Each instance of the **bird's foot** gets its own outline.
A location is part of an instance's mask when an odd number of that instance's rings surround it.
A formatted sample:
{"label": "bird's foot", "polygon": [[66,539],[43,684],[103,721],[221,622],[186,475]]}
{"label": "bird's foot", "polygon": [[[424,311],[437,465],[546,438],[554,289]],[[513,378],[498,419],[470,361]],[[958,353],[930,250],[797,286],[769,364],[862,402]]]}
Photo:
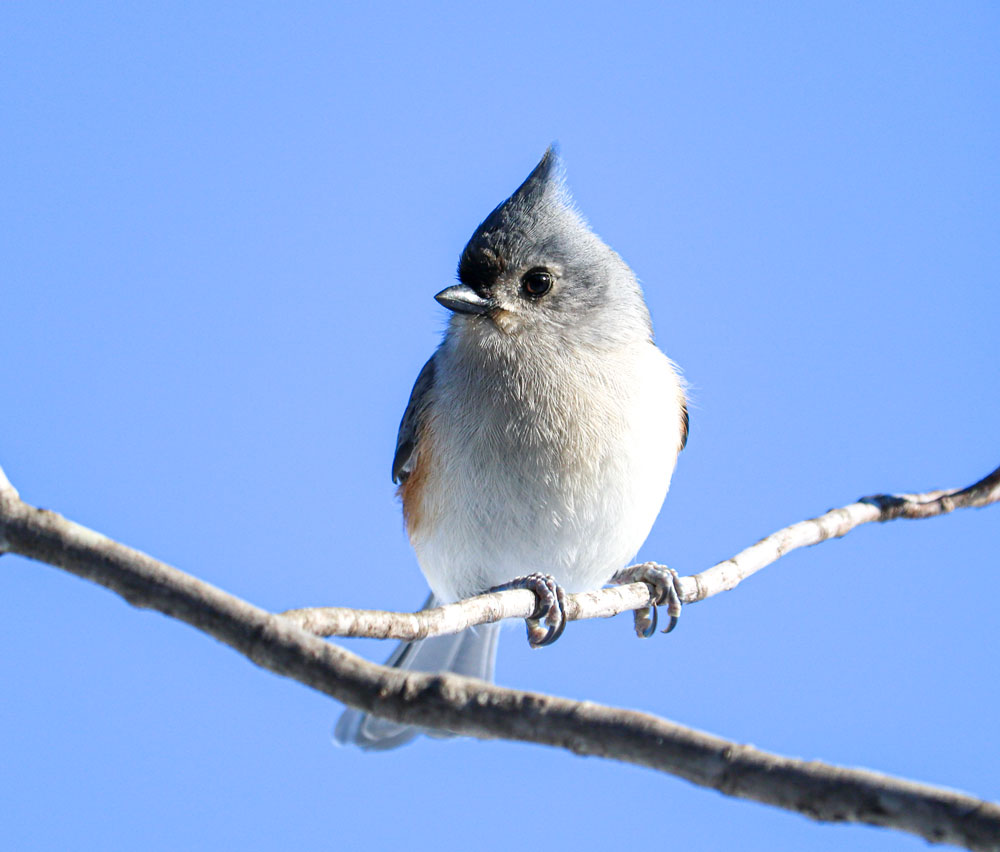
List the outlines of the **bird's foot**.
{"label": "bird's foot", "polygon": [[610,581],[614,584],[625,584],[637,582],[644,582],[649,586],[654,599],[651,605],[634,611],[634,619],[636,634],[641,638],[649,638],[655,633],[658,623],[657,605],[666,605],[670,621],[668,625],[662,632],[669,633],[676,627],[681,611],[680,587],[679,577],[676,571],[665,566],[650,562],[629,567],[618,571]]}
{"label": "bird's foot", "polygon": [[552,644],[560,637],[566,625],[565,603],[565,591],[559,586],[550,574],[533,573],[492,588],[489,592],[496,592],[517,589],[527,589],[535,593],[538,603],[536,609],[532,616],[526,619],[527,636],[531,647],[536,648]]}

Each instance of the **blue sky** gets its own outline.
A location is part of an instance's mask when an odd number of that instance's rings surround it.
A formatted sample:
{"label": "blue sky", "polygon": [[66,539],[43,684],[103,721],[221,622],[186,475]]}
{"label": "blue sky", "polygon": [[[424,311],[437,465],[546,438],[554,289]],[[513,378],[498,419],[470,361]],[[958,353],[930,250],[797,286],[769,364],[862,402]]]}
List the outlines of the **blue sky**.
{"label": "blue sky", "polygon": [[[692,387],[691,437],[661,516],[640,555],[693,574],[784,525],[874,492],[967,485],[999,464],[1000,11],[991,3],[566,4],[415,5],[27,3],[0,8],[0,296],[3,409],[0,462],[24,496],[270,609],[326,604],[415,609],[426,590],[405,538],[389,475],[396,428],[412,382],[445,324],[432,295],[452,282],[458,253],[480,220],[520,183],[551,141],[559,140],[579,208],[643,280],[661,347],[682,366]],[[328,738],[338,705],[259,669],[203,635],[51,568],[10,556],[0,559],[0,846],[31,849],[380,848],[404,841],[410,850],[537,843],[584,849],[632,842],[687,849],[918,850],[921,841],[868,828],[817,826],[799,817],[721,796],[648,771],[519,744],[423,741],[386,756],[333,748]],[[676,633],[641,643],[626,618],[572,625],[554,647],[530,652],[519,624],[503,634],[498,682],[645,710],[775,752],[872,768],[1000,799],[996,625],[1000,507],[932,520],[872,527],[782,560],[730,593],[688,608]],[[349,646],[379,660],[390,648],[359,640]]]}

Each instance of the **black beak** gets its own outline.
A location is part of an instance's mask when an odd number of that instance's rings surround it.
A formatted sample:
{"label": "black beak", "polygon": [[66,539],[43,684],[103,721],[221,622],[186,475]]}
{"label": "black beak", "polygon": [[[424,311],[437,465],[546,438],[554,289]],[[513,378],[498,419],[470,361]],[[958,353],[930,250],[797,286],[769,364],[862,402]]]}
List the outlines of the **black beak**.
{"label": "black beak", "polygon": [[484,315],[496,307],[495,302],[491,299],[484,298],[466,284],[458,284],[447,288],[436,294],[435,299],[442,305],[452,311],[458,313],[476,315]]}

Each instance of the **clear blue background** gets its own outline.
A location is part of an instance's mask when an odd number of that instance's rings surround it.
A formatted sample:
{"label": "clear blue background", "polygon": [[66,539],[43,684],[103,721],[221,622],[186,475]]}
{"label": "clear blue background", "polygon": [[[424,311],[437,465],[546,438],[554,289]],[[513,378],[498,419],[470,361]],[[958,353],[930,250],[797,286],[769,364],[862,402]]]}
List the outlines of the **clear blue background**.
{"label": "clear blue background", "polygon": [[[388,476],[396,429],[411,384],[445,324],[432,295],[452,281],[457,255],[478,222],[523,179],[551,140],[559,141],[581,210],[643,279],[661,347],[683,367],[693,388],[692,433],[662,515],[641,554],[693,574],[784,525],[874,492],[968,485],[1000,463],[1000,239],[1000,12],[994,3],[628,4],[370,4],[34,4],[0,7],[0,389],[0,461],[24,496],[271,609],[324,604],[414,609],[426,590],[405,538]],[[877,850],[923,848],[921,841],[869,828],[823,826],[641,769],[514,743],[422,740],[394,754],[368,755],[329,744],[336,703],[260,669],[199,633],[56,570],[9,555],[0,560],[0,846],[10,849],[426,848],[609,848]],[[870,528],[779,561],[731,593],[689,608],[676,634],[640,643],[626,618],[572,625],[556,647],[530,652],[517,624],[502,639],[500,683],[641,709],[776,752],[879,769],[1000,799],[997,620],[1000,507]],[[377,660],[389,647],[359,640],[350,646]]]}

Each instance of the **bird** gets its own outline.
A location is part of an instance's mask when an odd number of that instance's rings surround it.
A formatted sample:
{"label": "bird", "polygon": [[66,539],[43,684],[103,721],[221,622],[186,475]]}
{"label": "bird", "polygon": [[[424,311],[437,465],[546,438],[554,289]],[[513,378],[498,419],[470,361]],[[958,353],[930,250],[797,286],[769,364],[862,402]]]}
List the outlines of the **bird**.
{"label": "bird", "polygon": [[[561,158],[553,144],[523,183],[480,224],[460,255],[457,282],[434,296],[451,313],[442,341],[418,374],[399,428],[392,468],[409,540],[431,591],[425,608],[504,588],[529,587],[539,596],[539,616],[528,622],[529,642],[537,646],[550,643],[563,631],[563,594],[597,589],[611,582],[645,580],[655,587],[660,602],[672,601],[672,627],[680,606],[669,569],[623,571],[648,535],[664,501],[679,453],[687,443],[688,415],[684,382],[677,367],[654,343],[651,320],[639,282],[627,263],[590,228],[569,194]],[[461,633],[401,643],[385,665],[423,672],[451,672],[491,681],[494,675],[499,623],[468,628]],[[389,721],[349,707],[336,723],[334,741],[382,751],[405,744],[418,734],[449,735]]]}

